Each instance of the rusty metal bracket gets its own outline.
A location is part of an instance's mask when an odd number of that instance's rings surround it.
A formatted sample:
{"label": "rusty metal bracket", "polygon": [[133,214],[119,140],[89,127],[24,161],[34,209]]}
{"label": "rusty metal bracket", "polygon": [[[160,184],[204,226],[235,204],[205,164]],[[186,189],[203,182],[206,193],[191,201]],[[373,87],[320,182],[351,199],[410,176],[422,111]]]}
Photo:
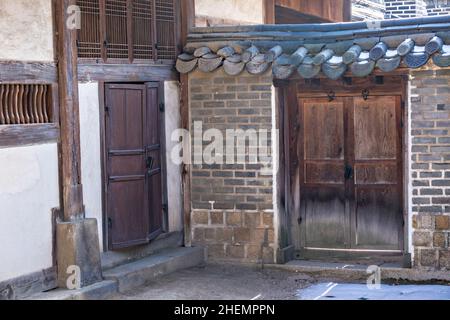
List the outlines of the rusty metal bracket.
{"label": "rusty metal bracket", "polygon": [[364,89],[362,92],[362,96],[364,100],[368,100],[369,95],[370,93],[368,89]]}

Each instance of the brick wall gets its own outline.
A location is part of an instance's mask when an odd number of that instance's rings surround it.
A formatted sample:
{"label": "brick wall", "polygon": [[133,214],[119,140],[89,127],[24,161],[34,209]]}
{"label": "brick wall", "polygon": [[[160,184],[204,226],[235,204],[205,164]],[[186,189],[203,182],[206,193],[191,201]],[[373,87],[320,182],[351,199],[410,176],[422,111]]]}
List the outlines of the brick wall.
{"label": "brick wall", "polygon": [[385,0],[386,9],[385,16],[387,18],[405,18],[425,16],[427,15],[426,4],[424,0]]}
{"label": "brick wall", "polygon": [[425,70],[412,73],[413,80],[411,82],[411,136],[412,142],[411,175],[413,190],[412,203],[413,227],[414,265],[423,267],[444,268],[450,269],[450,133],[450,70]]}
{"label": "brick wall", "polygon": [[428,15],[431,16],[441,15],[445,15],[450,13],[450,0],[425,0],[427,7]]}
{"label": "brick wall", "polygon": [[[231,260],[260,261],[262,256],[266,262],[274,262],[274,252],[275,236],[273,218],[272,176],[260,170],[265,167],[260,163],[251,163],[248,158],[245,163],[225,164],[192,164],[192,228],[194,244],[207,245],[210,258]],[[225,137],[227,129],[264,129],[268,130],[268,141],[270,145],[270,132],[272,128],[272,79],[270,73],[262,76],[254,76],[246,74],[236,77],[228,76],[220,70],[209,74],[198,72],[190,73],[190,106],[192,130],[195,122],[202,121],[203,131],[210,129],[219,129]],[[195,149],[192,158],[196,157]]]}

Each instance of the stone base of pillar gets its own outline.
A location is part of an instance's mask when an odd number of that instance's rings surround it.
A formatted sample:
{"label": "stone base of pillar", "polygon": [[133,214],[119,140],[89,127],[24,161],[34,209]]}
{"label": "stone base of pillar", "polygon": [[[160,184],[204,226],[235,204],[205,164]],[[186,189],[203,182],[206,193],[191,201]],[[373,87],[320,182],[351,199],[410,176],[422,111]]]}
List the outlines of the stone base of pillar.
{"label": "stone base of pillar", "polygon": [[73,289],[81,288],[103,280],[102,275],[98,231],[96,219],[85,219],[72,222],[61,222],[57,224],[57,233],[56,237],[57,245],[58,285],[60,288]]}

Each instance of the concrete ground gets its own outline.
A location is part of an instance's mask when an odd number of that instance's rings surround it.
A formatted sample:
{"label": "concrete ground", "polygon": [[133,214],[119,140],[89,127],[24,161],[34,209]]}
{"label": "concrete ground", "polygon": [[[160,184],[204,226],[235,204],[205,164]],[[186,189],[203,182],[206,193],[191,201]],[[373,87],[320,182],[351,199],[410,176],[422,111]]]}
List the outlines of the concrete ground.
{"label": "concrete ground", "polygon": [[208,264],[207,266],[191,268],[167,275],[151,282],[144,286],[113,297],[113,299],[136,300],[282,300],[312,300],[317,299],[361,300],[382,299],[392,300],[403,299],[441,299],[450,300],[450,286],[442,285],[423,285],[413,286],[403,285],[399,286],[389,285],[383,285],[381,290],[369,290],[365,284],[348,284],[342,281],[320,277],[315,277],[290,271],[257,267],[253,266],[225,264]]}

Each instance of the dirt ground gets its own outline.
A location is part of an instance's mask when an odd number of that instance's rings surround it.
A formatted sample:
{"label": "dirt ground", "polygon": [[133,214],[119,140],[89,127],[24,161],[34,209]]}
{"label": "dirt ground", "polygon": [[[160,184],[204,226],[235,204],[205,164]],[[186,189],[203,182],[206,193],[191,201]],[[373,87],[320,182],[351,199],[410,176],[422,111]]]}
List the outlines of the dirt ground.
{"label": "dirt ground", "polygon": [[114,297],[113,299],[128,300],[176,300],[180,299],[191,300],[249,300],[253,299],[264,300],[288,300],[295,299],[298,291],[318,282],[317,280],[307,275],[294,273],[280,270],[264,269],[260,267],[225,264],[210,264],[206,266],[193,268],[177,272],[160,278],[149,283],[145,286]]}

